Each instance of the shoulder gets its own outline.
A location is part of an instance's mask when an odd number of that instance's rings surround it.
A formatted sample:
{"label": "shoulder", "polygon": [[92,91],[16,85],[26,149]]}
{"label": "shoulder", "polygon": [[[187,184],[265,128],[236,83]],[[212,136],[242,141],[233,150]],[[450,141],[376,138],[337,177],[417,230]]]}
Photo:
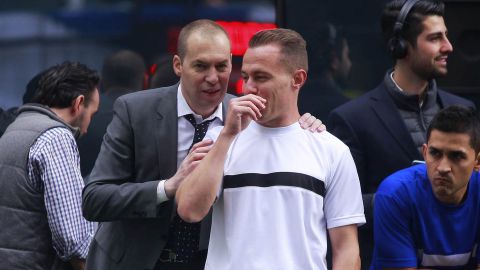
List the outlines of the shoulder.
{"label": "shoulder", "polygon": [[400,195],[408,192],[416,188],[423,180],[427,179],[426,173],[426,166],[423,164],[412,166],[407,168],[396,172],[392,174],[382,181],[377,191],[377,195]]}
{"label": "shoulder", "polygon": [[159,99],[166,98],[176,97],[177,92],[178,88],[178,84],[176,85],[159,88],[143,90],[131,93],[121,96],[117,99],[128,103],[133,102],[144,101],[146,102]]}
{"label": "shoulder", "polygon": [[331,113],[332,116],[337,114],[346,116],[351,115],[355,115],[359,113],[363,114],[366,110],[366,106],[372,102],[372,100],[379,98],[383,91],[386,91],[383,83],[382,83],[373,89],[356,98],[345,103],[334,109]]}
{"label": "shoulder", "polygon": [[298,138],[305,143],[309,143],[308,147],[311,149],[315,149],[319,155],[332,161],[337,160],[342,157],[343,157],[346,152],[350,153],[349,148],[346,144],[339,139],[328,131],[324,131],[320,133],[314,133],[308,130],[302,130],[304,138]]}
{"label": "shoulder", "polygon": [[[57,149],[67,150],[70,149],[75,150],[77,147],[75,139],[72,134],[70,130],[65,127],[56,127],[49,129],[41,134],[34,143],[31,148],[31,154],[33,155],[40,154],[44,152],[48,152],[52,153]],[[67,146],[67,149],[63,148]],[[65,151],[61,151],[62,154]]]}
{"label": "shoulder", "polygon": [[475,108],[475,106],[473,102],[469,100],[456,95],[452,94],[441,89],[439,89],[438,92],[439,95],[442,100],[445,106],[454,105],[461,105],[469,107]]}

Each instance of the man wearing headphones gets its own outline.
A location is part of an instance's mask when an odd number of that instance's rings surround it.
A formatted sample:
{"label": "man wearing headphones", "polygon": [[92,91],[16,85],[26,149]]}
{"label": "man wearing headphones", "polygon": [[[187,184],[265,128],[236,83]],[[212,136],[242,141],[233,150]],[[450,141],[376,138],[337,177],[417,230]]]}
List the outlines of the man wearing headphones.
{"label": "man wearing headphones", "polygon": [[[329,117],[329,127],[331,132],[349,146],[358,171],[363,193],[375,193],[380,182],[391,173],[410,166],[414,160],[422,160],[421,150],[426,137],[426,130],[433,117],[440,109],[453,104],[474,107],[472,102],[438,89],[435,79],[446,75],[448,55],[454,50],[447,37],[447,30],[444,20],[444,5],[441,1],[425,0],[395,0],[388,3],[383,12],[381,21],[382,29],[388,50],[394,59],[393,69],[388,70],[379,86],[360,97],[345,104],[332,111]],[[360,234],[361,253],[363,265],[368,267],[372,241],[371,237],[364,240]]]}

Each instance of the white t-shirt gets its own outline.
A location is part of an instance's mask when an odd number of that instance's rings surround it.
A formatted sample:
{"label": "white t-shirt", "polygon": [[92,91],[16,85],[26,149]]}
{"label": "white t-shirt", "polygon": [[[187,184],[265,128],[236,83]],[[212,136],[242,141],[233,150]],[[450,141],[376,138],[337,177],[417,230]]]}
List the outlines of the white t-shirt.
{"label": "white t-shirt", "polygon": [[[218,199],[213,208],[213,218],[206,269],[210,270],[301,269],[327,269],[325,256],[327,248],[326,229],[351,224],[364,224],[365,220],[359,180],[353,160],[347,146],[328,132],[314,133],[302,129],[298,123],[283,128],[266,128],[253,122],[236,137],[229,150],[224,170],[223,184]],[[218,136],[221,126],[208,132],[207,137],[215,140]]]}

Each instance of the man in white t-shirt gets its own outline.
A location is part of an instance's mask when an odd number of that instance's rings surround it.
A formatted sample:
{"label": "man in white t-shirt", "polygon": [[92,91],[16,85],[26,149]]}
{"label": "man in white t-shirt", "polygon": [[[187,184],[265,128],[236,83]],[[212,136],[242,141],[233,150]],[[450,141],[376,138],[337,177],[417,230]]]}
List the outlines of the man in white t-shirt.
{"label": "man in white t-shirt", "polygon": [[186,178],[177,191],[178,214],[186,221],[195,222],[201,220],[213,204],[213,220],[206,269],[326,269],[327,230],[332,243],[333,269],[359,269],[360,263],[357,233],[357,226],[365,222],[359,182],[355,166],[348,148],[339,140],[327,132],[313,133],[303,131],[298,123],[300,116],[297,106],[298,93],[307,78],[308,62],[305,41],[297,32],[286,29],[260,31],[251,39],[243,60],[242,73],[244,90],[247,95],[230,101],[225,126],[216,128],[207,133],[207,138],[215,140],[215,144],[193,172]]}

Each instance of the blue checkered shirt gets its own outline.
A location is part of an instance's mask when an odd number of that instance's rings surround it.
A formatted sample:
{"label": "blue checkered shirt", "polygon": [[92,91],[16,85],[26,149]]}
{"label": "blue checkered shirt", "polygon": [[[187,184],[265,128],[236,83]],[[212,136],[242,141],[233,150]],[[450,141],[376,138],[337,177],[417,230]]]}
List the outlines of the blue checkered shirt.
{"label": "blue checkered shirt", "polygon": [[68,129],[61,127],[57,127],[44,132],[36,141],[30,149],[28,161],[28,177],[33,187],[39,191],[44,193],[44,197],[48,221],[52,236],[53,247],[60,258],[65,261],[75,258],[85,259],[87,255],[89,246],[97,226],[96,223],[88,222],[83,218],[81,209],[82,201],[81,195],[84,183],[80,170],[80,158],[76,142],[72,134]]}

